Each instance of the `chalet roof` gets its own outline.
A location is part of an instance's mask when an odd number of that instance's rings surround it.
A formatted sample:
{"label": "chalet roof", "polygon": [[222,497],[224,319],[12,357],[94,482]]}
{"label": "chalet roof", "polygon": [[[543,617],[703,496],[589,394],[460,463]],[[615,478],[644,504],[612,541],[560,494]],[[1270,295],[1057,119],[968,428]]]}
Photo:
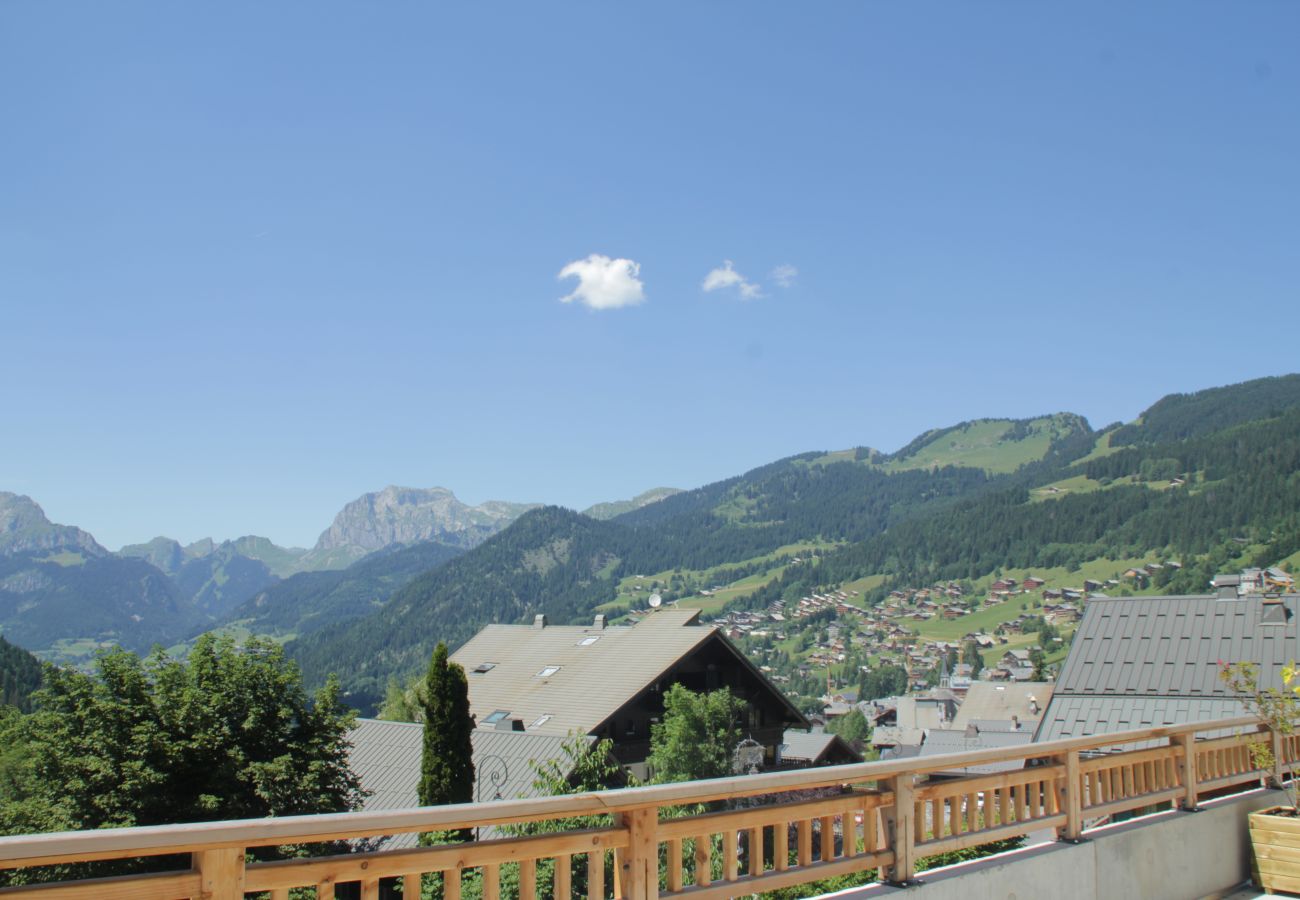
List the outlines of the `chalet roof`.
{"label": "chalet roof", "polygon": [[1288,595],[1272,603],[1257,595],[1225,598],[1198,596],[1095,599],[1088,604],[1036,737],[1043,740],[1243,714],[1244,709],[1218,678],[1219,661],[1250,661],[1260,664],[1260,681],[1264,686],[1280,684],[1280,668],[1300,655],[1296,614],[1300,596]]}
{"label": "chalet roof", "polygon": [[829,732],[803,731],[788,729],[783,734],[781,753],[784,760],[805,761],[815,764],[835,747],[843,753],[855,758],[860,758],[844,740],[837,735]]}
{"label": "chalet roof", "polygon": [[[1017,718],[1025,730],[1032,733],[1045,711],[1053,692],[1053,684],[1044,682],[972,682],[965,699],[954,718],[951,727],[955,729],[964,729],[968,724],[977,723],[983,729],[996,722],[1004,723],[1009,729],[1013,715]],[[1037,713],[1032,711],[1030,697],[1037,701]],[[999,730],[1007,730],[1002,727],[994,726]]]}
{"label": "chalet roof", "polygon": [[[370,793],[362,805],[366,811],[379,811],[419,807],[418,789],[421,773],[423,724],[359,719],[348,737],[353,746],[349,756],[349,766],[360,779],[362,788]],[[475,729],[471,735],[476,781],[472,797],[485,800],[529,798],[543,795],[534,785],[536,775],[533,762],[566,760],[563,750],[567,737],[531,733]],[[416,846],[417,834],[395,835],[386,847]],[[587,743],[595,740],[584,736]]]}
{"label": "chalet roof", "polygon": [[[481,728],[494,724],[487,720],[497,711],[522,720],[527,733],[562,736],[572,733],[589,734],[691,652],[716,639],[764,684],[769,682],[715,628],[698,624],[698,610],[660,609],[646,616],[634,626],[580,626],[488,625],[450,657],[466,669],[471,710]],[[791,721],[806,721],[781,693],[773,688],[773,695],[789,708]]]}

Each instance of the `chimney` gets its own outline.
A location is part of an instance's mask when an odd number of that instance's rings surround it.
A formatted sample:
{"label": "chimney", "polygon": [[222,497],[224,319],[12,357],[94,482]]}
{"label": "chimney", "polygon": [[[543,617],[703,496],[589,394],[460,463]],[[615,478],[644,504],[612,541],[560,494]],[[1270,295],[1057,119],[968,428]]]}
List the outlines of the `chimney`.
{"label": "chimney", "polygon": [[1028,699],[1031,713],[1033,715],[1038,715],[1039,711],[1039,705],[1035,695],[1030,695]]}
{"label": "chimney", "polygon": [[599,614],[595,616],[593,628],[600,630],[605,630],[607,623],[607,619],[605,614]]}
{"label": "chimney", "polygon": [[502,731],[521,732],[525,730],[524,724],[522,718],[507,718],[496,723],[495,730]]}
{"label": "chimney", "polygon": [[534,629],[541,629],[547,626],[547,618],[545,614],[537,614],[535,616],[533,625]]}
{"label": "chimney", "polygon": [[1019,716],[1013,715],[1011,721],[1012,721],[1013,731],[1019,731],[1021,727],[1018,717]]}

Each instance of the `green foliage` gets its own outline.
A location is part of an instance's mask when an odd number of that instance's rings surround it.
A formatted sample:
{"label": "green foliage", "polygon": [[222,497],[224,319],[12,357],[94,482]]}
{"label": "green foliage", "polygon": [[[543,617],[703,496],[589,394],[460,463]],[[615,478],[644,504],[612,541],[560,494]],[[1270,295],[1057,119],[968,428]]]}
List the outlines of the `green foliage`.
{"label": "green foliage", "polygon": [[908,684],[907,670],[900,666],[888,664],[873,668],[863,675],[860,685],[859,700],[865,701],[900,695],[906,692]]}
{"label": "green foliage", "polygon": [[40,686],[42,679],[42,668],[38,659],[26,651],[9,643],[0,635],[0,706],[13,706],[24,712],[31,710],[31,695]]}
{"label": "green foliage", "polygon": [[870,726],[861,710],[855,707],[849,713],[831,720],[826,726],[827,731],[837,735],[856,750],[860,751],[870,738],[871,732]]}
{"label": "green foliage", "polygon": [[360,787],[347,765],[346,734],[355,718],[340,702],[337,684],[330,683],[309,702],[296,667],[271,642],[255,641],[239,649],[229,640],[206,636],[198,641],[187,661],[176,661],[158,651],[143,660],[124,649],[106,653],[97,661],[97,677],[49,668],[33,714],[4,722],[6,751],[0,765],[0,831],[11,833],[203,821],[352,810],[361,804]]}
{"label": "green foliage", "polygon": [[[424,726],[420,784],[418,794],[421,805],[436,805],[471,802],[474,779],[471,738],[473,723],[469,707],[467,679],[462,666],[448,661],[446,644],[440,642],[433,653],[426,675],[424,695],[422,701]],[[458,835],[461,840],[469,840],[469,832]]]}
{"label": "green foliage", "polygon": [[651,726],[651,750],[648,761],[653,781],[658,783],[677,782],[722,777],[732,774],[733,753],[741,738],[739,723],[745,707],[745,702],[726,689],[697,694],[677,683],[664,694],[664,712],[662,721]]}
{"label": "green foliage", "polygon": [[[1260,665],[1253,662],[1219,663],[1219,678],[1272,732],[1282,735],[1291,735],[1300,719],[1300,671],[1293,660],[1281,669],[1282,686],[1262,687],[1259,682]],[[1277,762],[1270,742],[1250,744],[1251,759],[1258,769],[1271,770]],[[1297,784],[1292,778],[1279,785],[1285,789],[1293,812],[1297,810]]]}
{"label": "green foliage", "polygon": [[1111,437],[1111,446],[1166,443],[1201,436],[1255,420],[1275,417],[1300,406],[1300,375],[1291,375],[1258,379],[1236,385],[1213,388],[1190,394],[1174,394],[1164,397],[1143,413],[1139,424],[1121,426]]}
{"label": "green foliage", "polygon": [[963,646],[961,661],[971,666],[971,679],[977,679],[984,667],[983,657],[975,641],[966,641]]}

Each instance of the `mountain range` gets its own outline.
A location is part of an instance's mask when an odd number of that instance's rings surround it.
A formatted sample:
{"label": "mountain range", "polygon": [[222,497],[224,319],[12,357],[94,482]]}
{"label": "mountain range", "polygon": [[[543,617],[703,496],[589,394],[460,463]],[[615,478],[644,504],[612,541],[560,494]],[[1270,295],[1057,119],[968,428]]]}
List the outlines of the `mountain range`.
{"label": "mountain range", "polygon": [[419,670],[437,640],[457,646],[487,622],[519,622],[543,613],[553,622],[582,622],[599,610],[612,618],[642,609],[652,589],[668,600],[758,607],[850,581],[862,588],[864,603],[878,602],[891,587],[943,578],[978,578],[1008,566],[1060,567],[1067,572],[1091,562],[1158,554],[1184,561],[1170,588],[1199,591],[1217,567],[1242,560],[1300,557],[1300,374],[1160,398],[1134,422],[1095,429],[1081,416],[1063,412],[1024,420],[978,419],[928,431],[893,454],[864,447],[798,454],[694,490],[655,489],[629,501],[592,507],[585,512],[498,502],[468,508],[443,489],[388,488],[347,504],[312,549],[282,549],[261,538],[182,545],[162,538],[111,554],[80,529],[50,524],[30,499],[0,493],[0,629],[9,640],[50,658],[75,662],[98,645],[114,640],[134,648],[178,642],[213,627],[280,638],[314,684],[337,671],[355,706],[373,710],[390,680]]}

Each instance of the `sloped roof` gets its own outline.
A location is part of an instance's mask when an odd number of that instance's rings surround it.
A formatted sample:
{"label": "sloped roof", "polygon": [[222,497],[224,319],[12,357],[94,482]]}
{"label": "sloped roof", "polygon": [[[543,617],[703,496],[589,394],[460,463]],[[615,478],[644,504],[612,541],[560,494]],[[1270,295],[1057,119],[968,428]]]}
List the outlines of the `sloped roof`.
{"label": "sloped roof", "polygon": [[[418,789],[421,773],[423,724],[359,719],[348,737],[353,746],[349,758],[349,766],[360,779],[362,788],[370,793],[362,805],[367,812],[419,807]],[[476,772],[473,798],[485,801],[536,797],[542,794],[534,785],[536,775],[534,764],[550,760],[565,761],[563,748],[568,737],[476,728],[470,736]],[[397,835],[388,843],[388,847],[415,846],[416,835]],[[582,736],[582,740],[591,743],[593,738]]]}
{"label": "sloped roof", "polygon": [[1094,599],[1089,602],[1036,737],[1041,740],[1102,733],[1147,725],[1171,724],[1241,714],[1244,710],[1218,677],[1219,661],[1259,663],[1261,685],[1280,685],[1280,669],[1300,654],[1297,630],[1298,595],[1288,595],[1271,602],[1258,594],[1220,599],[1212,594],[1198,596]]}
{"label": "sloped roof", "polygon": [[[964,729],[968,724],[977,723],[981,729],[1006,731],[1011,730],[1012,716],[1017,717],[1023,728],[1032,733],[1046,709],[1053,692],[1053,684],[1044,682],[982,682],[973,682],[950,727],[954,729]],[[1030,697],[1037,701],[1037,713],[1033,712],[1030,703]]]}
{"label": "sloped roof", "polygon": [[[481,727],[494,712],[503,711],[511,718],[521,718],[528,733],[563,736],[572,733],[590,733],[683,658],[712,639],[718,639],[736,655],[738,665],[748,667],[760,680],[767,681],[715,628],[698,625],[699,610],[658,609],[633,626],[572,626],[488,625],[450,657],[466,669],[471,709]],[[779,690],[772,690],[791,709],[793,721],[805,721]],[[492,667],[479,673],[475,670],[490,663]]]}
{"label": "sloped roof", "polygon": [[[918,756],[922,758],[937,755],[995,748],[1024,745],[1031,742],[1033,735],[1032,730],[979,732],[953,729],[932,729],[927,731]],[[1024,760],[1009,761],[968,766],[945,771],[964,774],[990,774],[1023,768]]]}
{"label": "sloped roof", "polygon": [[783,733],[781,753],[783,759],[816,762],[829,752],[838,743],[840,751],[856,758],[860,758],[844,740],[835,734],[827,732],[805,731],[788,729]]}

